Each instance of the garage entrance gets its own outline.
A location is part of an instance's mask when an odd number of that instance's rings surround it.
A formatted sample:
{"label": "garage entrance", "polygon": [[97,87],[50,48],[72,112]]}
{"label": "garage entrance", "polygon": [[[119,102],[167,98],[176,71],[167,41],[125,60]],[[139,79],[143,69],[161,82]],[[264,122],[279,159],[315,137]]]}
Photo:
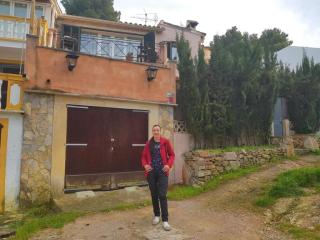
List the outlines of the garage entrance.
{"label": "garage entrance", "polygon": [[148,138],[148,111],[137,110],[83,106],[67,105],[67,125],[66,166],[65,189],[113,189],[128,186],[144,184],[145,180],[140,161],[141,154],[144,146]]}

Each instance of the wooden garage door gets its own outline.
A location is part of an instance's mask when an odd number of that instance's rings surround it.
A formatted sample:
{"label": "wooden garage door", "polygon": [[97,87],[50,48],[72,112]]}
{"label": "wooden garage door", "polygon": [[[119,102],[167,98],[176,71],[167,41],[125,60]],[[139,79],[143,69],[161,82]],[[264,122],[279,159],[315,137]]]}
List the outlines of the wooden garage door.
{"label": "wooden garage door", "polygon": [[140,162],[141,153],[148,138],[148,112],[144,111],[123,109],[77,106],[68,106],[67,111],[67,135],[66,158],[66,179],[65,183],[66,189],[110,189],[139,184],[144,184],[145,180]]}

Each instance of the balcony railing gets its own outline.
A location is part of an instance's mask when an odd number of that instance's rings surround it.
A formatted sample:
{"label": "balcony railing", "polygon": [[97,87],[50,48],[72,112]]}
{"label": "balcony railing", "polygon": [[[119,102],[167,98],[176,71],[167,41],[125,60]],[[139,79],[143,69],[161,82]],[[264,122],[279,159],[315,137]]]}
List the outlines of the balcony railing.
{"label": "balcony railing", "polygon": [[[19,41],[24,42],[26,39],[26,34],[29,34],[30,30],[30,19],[11,16],[8,16],[0,15],[0,39],[4,39],[10,41]],[[39,38],[39,45],[43,46],[47,46],[48,25],[46,20],[44,18],[40,18],[36,20],[35,21],[36,34]]]}
{"label": "balcony railing", "polygon": [[156,44],[150,45],[146,44],[142,41],[129,39],[121,39],[109,37],[86,34],[81,34],[81,38],[66,36],[61,37],[61,48],[65,50],[79,52],[91,55],[123,60],[138,62],[158,63],[162,63],[161,52],[161,46]]}
{"label": "balcony railing", "polygon": [[0,16],[0,38],[3,38],[13,40],[24,41],[26,38],[26,34],[30,33],[29,32],[30,24],[30,19],[11,16],[2,16],[4,15]]}
{"label": "balcony railing", "polygon": [[13,74],[8,74],[0,73],[0,90],[1,88],[0,95],[0,111],[7,110],[20,111],[22,110],[23,88],[23,78],[21,75]]}

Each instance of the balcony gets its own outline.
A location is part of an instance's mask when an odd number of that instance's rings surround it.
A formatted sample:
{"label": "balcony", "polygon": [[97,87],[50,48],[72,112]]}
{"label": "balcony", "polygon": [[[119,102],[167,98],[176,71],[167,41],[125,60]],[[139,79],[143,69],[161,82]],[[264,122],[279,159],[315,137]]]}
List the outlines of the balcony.
{"label": "balcony", "polygon": [[[30,30],[30,19],[28,18],[23,18],[12,16],[8,16],[0,15],[0,41],[2,40],[10,42],[25,42],[26,38],[26,34],[29,34]],[[34,25],[35,29],[35,34],[40,37],[39,38],[39,45],[44,46],[48,45],[47,44],[47,39],[49,30],[48,29],[48,25],[46,20],[42,17],[34,21],[36,22],[35,23]]]}
{"label": "balcony", "polygon": [[78,52],[90,55],[103,57],[134,62],[157,63],[163,63],[163,56],[164,49],[161,45],[157,45],[154,43],[146,43],[142,40],[132,39],[124,39],[100,35],[86,34],[81,34],[80,37],[63,36],[61,39],[60,49],[71,51]]}
{"label": "balcony", "polygon": [[12,41],[25,41],[26,38],[26,34],[30,33],[29,32],[30,24],[30,19],[11,16],[5,16],[1,15],[0,18],[0,38],[5,40]]}
{"label": "balcony", "polygon": [[18,112],[22,110],[23,92],[23,79],[21,75],[13,74],[8,74],[0,73],[0,90],[1,88],[0,95],[0,112],[3,111],[16,111]]}

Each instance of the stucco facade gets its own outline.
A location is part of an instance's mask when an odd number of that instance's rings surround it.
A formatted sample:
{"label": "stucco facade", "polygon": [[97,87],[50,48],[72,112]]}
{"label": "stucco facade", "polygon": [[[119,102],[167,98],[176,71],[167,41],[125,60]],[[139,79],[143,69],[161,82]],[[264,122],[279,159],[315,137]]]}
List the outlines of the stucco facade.
{"label": "stucco facade", "polygon": [[6,154],[5,189],[5,210],[8,211],[17,209],[19,201],[20,179],[20,168],[21,158],[20,158],[22,142],[22,121],[23,119],[22,114],[16,113],[1,113],[0,116],[1,119],[8,119],[8,133]]}
{"label": "stucco facade", "polygon": [[181,36],[181,34],[183,34],[185,39],[189,42],[191,50],[191,55],[194,59],[197,56],[199,48],[203,43],[204,42],[204,38],[206,34],[195,29],[184,27],[183,27],[169,23],[164,21],[160,21],[159,25],[157,26],[163,29],[162,31],[157,33],[156,36],[156,43],[159,44],[163,42],[171,42],[169,41],[175,42],[176,40],[176,35]]}
{"label": "stucco facade", "polygon": [[21,199],[26,203],[40,203],[63,195],[66,188],[66,175],[68,123],[68,106],[98,107],[102,109],[116,109],[135,110],[147,112],[148,116],[148,137],[151,137],[153,124],[163,125],[163,134],[173,140],[173,108],[175,107],[176,63],[156,64],[158,71],[156,78],[148,82],[146,70],[150,64],[146,63],[139,63],[94,56],[80,53],[77,64],[73,71],[68,70],[66,58],[68,52],[61,50],[37,46],[37,38],[33,36],[27,36],[26,71],[28,80],[25,85],[26,93],[24,108],[25,112],[24,125],[24,135],[21,183]]}

